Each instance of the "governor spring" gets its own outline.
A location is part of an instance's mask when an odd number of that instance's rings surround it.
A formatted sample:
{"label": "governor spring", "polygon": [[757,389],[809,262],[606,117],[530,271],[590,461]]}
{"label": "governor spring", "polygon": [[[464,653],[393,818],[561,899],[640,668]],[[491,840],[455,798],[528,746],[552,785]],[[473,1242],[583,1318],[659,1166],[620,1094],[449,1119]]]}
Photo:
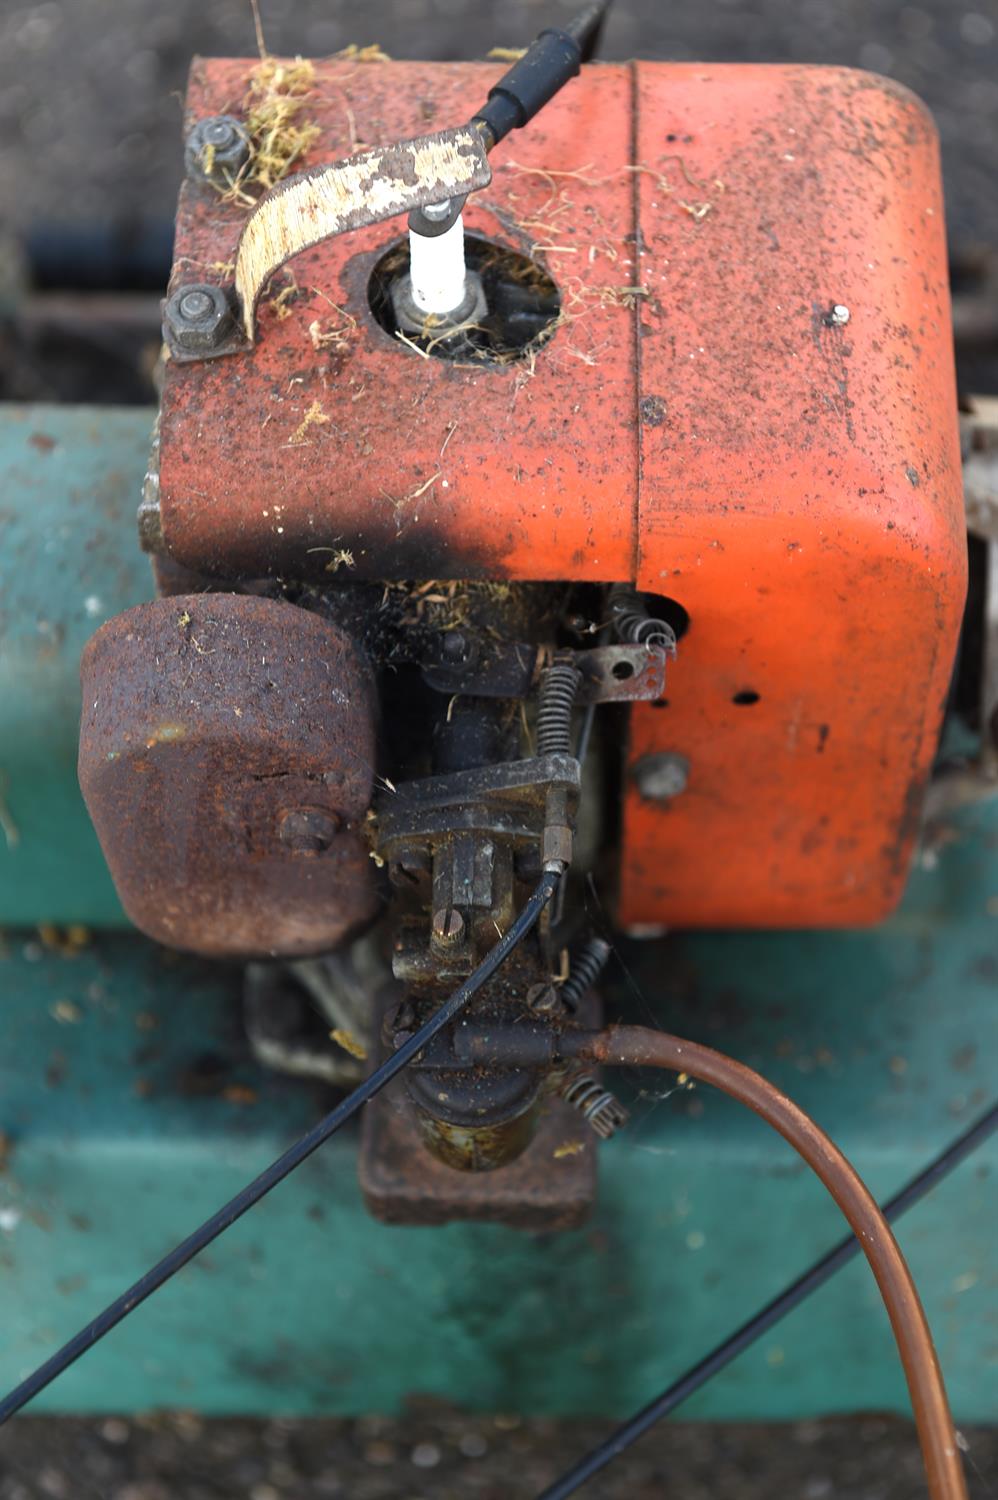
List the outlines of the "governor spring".
{"label": "governor spring", "polygon": [[582,1114],[596,1134],[602,1139],[609,1139],[617,1130],[627,1123],[629,1116],[627,1111],[610,1091],[589,1074],[581,1074],[571,1079],[562,1087],[561,1094],[563,1099]]}
{"label": "governor spring", "polygon": [[609,594],[609,608],[616,636],[623,642],[631,644],[660,647],[670,654],[674,654],[676,646],[676,635],[671,626],[664,620],[651,616],[641,595],[628,584],[616,584],[611,586]]}
{"label": "governor spring", "polygon": [[543,671],[539,690],[537,721],[537,756],[571,753],[572,739],[571,719],[575,702],[582,679],[582,673],[570,663],[557,661]]}
{"label": "governor spring", "polygon": [[593,937],[571,954],[569,977],[558,989],[558,995],[565,1008],[572,1014],[576,1011],[580,1002],[595,982],[605,966],[612,950],[609,943],[598,937]]}

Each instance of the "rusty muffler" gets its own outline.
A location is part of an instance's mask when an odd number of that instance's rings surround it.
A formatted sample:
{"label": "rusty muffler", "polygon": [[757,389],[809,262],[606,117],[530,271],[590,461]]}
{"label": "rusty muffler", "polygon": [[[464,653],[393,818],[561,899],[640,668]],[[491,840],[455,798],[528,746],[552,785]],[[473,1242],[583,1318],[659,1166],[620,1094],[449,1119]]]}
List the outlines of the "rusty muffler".
{"label": "rusty muffler", "polygon": [[373,916],[379,900],[363,827],[372,796],[376,695],[370,668],[348,635],[317,616],[284,602],[236,594],[196,594],[163,598],[134,608],[106,623],[86,646],[81,667],[83,701],[79,761],[79,780],[122,904],[136,927],[163,944],[212,957],[299,956],[329,950]]}

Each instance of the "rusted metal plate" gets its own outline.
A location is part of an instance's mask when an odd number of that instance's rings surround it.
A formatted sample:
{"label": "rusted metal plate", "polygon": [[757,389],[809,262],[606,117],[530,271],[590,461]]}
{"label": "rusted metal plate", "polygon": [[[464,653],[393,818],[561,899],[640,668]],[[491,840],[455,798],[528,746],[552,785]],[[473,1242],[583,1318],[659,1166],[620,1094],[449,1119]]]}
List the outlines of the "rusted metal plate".
{"label": "rusted metal plate", "polygon": [[268,192],[251,213],[240,236],[235,265],[235,288],[241,304],[244,334],[253,343],[255,306],[269,278],[293,256],[341,233],[406,213],[411,209],[456,198],[489,185],[491,174],[482,133],[468,125],[388,145],[378,146],[335,163],[295,174]]}
{"label": "rusted metal plate", "polygon": [[109,621],[89,642],[82,661],[83,710],[79,763],[81,787],[126,913],[143,932],[170,946],[215,956],[298,955],[323,951],[374,914],[377,902],[372,866],[361,831],[371,798],[374,748],[373,688],[368,669],[348,637],[315,616],[285,603],[239,595],[178,595],[138,606]]}
{"label": "rusted metal plate", "polygon": [[[362,228],[304,251],[287,264],[258,304],[256,345],[251,353],[197,364],[168,363],[164,391],[161,483],[163,532],[168,550],[193,570],[221,576],[309,575],[325,580],[336,553],[349,552],[351,578],[619,579],[633,576],[636,498],[634,255],[630,72],[624,65],[588,69],[523,132],[492,155],[492,185],[468,199],[467,232],[504,243],[547,264],[561,290],[565,320],[535,358],[500,366],[467,366],[421,356],[382,330],[370,310],[367,287],[376,261],[407,234],[405,220]],[[503,64],[361,63],[333,59],[315,63],[314,87],[298,119],[320,130],[303,166],[335,162],[358,149],[468,119],[503,71]],[[187,183],[181,191],[171,292],[184,282],[228,280],[248,209]],[[231,108],[247,91],[253,60],[203,59],[194,63],[187,102],[187,123]],[[551,179],[550,166],[576,175]]]}
{"label": "rusted metal plate", "polygon": [[578,704],[613,702],[648,701],[660,699],[665,689],[666,665],[666,651],[658,646],[619,644],[608,646],[599,646],[575,653],[573,661],[584,674],[575,699]]}
{"label": "rusted metal plate", "polygon": [[598,1139],[578,1113],[558,1098],[547,1101],[535,1137],[522,1156],[510,1164],[485,1172],[458,1171],[433,1157],[422,1142],[414,1109],[401,1084],[387,1088],[364,1111],[358,1173],[365,1202],[372,1215],[388,1223],[438,1225],[457,1220],[479,1220],[537,1232],[577,1228],[587,1219],[595,1196]]}

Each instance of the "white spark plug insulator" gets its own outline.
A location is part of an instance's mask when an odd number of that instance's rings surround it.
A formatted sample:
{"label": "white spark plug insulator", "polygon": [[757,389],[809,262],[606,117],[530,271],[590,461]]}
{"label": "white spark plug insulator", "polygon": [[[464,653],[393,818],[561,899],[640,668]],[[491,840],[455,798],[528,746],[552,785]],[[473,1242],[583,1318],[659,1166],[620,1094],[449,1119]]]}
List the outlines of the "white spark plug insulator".
{"label": "white spark plug insulator", "polygon": [[[460,307],[466,296],[466,279],[463,216],[459,214],[454,223],[444,233],[434,236],[423,235],[410,230],[410,269],[412,302],[425,315],[446,316]],[[423,210],[431,218],[429,210]]]}

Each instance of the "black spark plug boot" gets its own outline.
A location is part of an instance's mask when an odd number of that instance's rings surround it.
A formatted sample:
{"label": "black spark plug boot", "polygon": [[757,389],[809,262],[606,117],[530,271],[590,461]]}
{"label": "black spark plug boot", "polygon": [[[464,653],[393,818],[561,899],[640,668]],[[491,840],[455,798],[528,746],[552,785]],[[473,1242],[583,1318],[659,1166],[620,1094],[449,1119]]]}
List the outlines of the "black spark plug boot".
{"label": "black spark plug boot", "polygon": [[516,62],[490,91],[486,105],[472,119],[488,133],[490,149],[514,129],[526,125],[563,86],[579,73],[581,64],[591,57],[608,6],[607,0],[590,6],[565,28],[548,28],[542,31],[523,56]]}

